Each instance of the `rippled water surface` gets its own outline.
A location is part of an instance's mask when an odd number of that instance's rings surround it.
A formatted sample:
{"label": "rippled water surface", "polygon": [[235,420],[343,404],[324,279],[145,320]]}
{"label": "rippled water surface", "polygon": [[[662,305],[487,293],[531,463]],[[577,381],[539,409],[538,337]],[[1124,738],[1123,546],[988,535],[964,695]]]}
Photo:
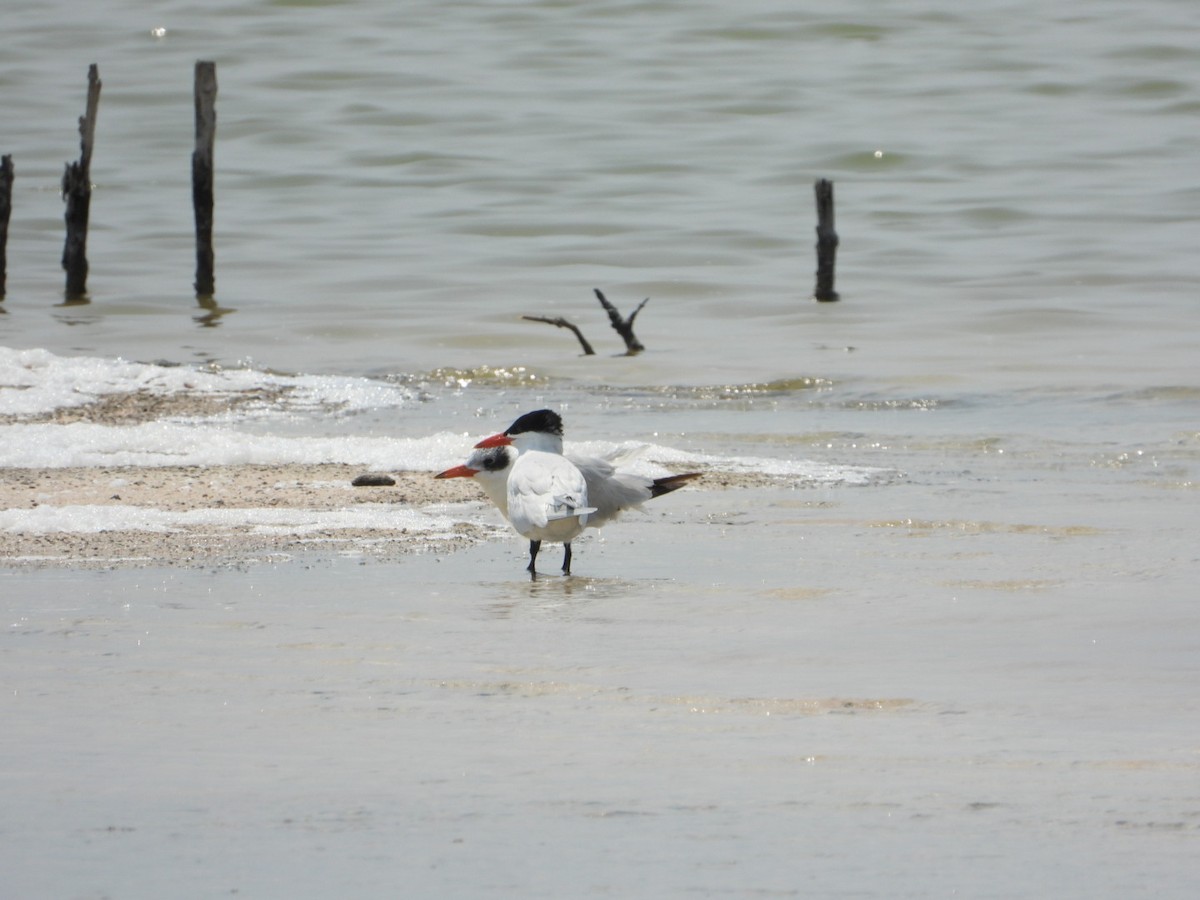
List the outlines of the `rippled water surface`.
{"label": "rippled water surface", "polygon": [[[729,370],[740,381],[885,368],[891,374],[944,375],[977,366],[1075,377],[1084,353],[1089,377],[1178,360],[1191,347],[1174,337],[1196,314],[1194,131],[1198,97],[1197,14],[1188,4],[1166,1],[1064,11],[1035,5],[819,5],[611,3],[420,4],[342,3],[107,4],[104,10],[19,2],[8,14],[0,134],[18,166],[1,341],[136,358],[248,360],[279,369],[387,372],[516,363],[579,372],[571,335],[518,319],[522,313],[565,315],[582,325],[604,358],[622,349],[590,293],[599,286],[626,312],[648,295],[639,333],[652,352],[635,366],[590,360],[583,377],[698,382]],[[194,265],[189,186],[193,62],[218,62],[217,303],[234,312],[214,319],[190,297]],[[61,167],[76,151],[88,61],[98,62],[104,84],[93,169],[90,306],[61,309]],[[813,179],[837,184],[841,305],[812,306]],[[849,368],[837,351],[859,348]]]}

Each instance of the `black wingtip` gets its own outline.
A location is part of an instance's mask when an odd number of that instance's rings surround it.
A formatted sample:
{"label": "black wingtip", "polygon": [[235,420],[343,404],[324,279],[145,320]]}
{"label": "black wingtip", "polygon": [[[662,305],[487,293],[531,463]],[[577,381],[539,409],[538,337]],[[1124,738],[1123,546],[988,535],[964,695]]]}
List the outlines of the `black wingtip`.
{"label": "black wingtip", "polygon": [[693,479],[701,477],[702,473],[685,473],[668,476],[654,480],[650,489],[652,498],[660,496],[678,489],[684,486],[684,484]]}

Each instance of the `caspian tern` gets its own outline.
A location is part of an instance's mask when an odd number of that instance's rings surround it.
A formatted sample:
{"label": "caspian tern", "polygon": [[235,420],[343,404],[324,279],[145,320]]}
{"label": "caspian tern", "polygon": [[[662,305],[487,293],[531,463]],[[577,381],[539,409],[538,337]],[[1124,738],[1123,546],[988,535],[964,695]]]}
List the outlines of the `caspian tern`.
{"label": "caspian tern", "polygon": [[[550,410],[541,410],[521,417],[505,432],[480,441],[466,463],[439,473],[436,478],[473,477],[501,513],[523,534],[510,513],[510,498],[512,491],[512,475],[519,460],[531,452],[538,454],[535,459],[562,452],[562,418]],[[690,480],[699,477],[701,473],[685,473],[656,479],[618,470],[609,459],[566,455],[566,459],[582,474],[586,487],[587,502],[592,510],[582,521],[582,526],[598,528],[612,521],[625,510],[638,507],[647,500],[678,489]],[[564,572],[569,572],[570,548],[568,543],[564,558]],[[531,572],[536,551],[531,540]]]}
{"label": "caspian tern", "polygon": [[[550,452],[532,446],[519,453],[503,448],[503,457],[479,463],[479,469],[462,466],[439,473],[435,478],[470,477],[487,470],[488,494],[517,532],[530,541],[530,560],[527,570],[536,578],[536,558],[543,541],[560,542],[564,544],[563,573],[569,575],[572,556],[571,541],[583,530],[595,508],[589,506],[587,482],[578,467],[559,452]],[[558,445],[561,450],[561,423],[560,419]]]}

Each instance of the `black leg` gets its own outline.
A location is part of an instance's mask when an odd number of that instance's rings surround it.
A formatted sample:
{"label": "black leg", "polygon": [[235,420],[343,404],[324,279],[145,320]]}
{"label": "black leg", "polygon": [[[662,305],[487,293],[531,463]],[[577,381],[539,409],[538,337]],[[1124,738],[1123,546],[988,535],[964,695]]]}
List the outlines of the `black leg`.
{"label": "black leg", "polygon": [[536,576],[536,558],[539,552],[541,544],[541,540],[530,540],[530,560],[527,571]]}
{"label": "black leg", "polygon": [[571,544],[568,542],[564,544],[563,571],[563,575],[569,575],[572,556],[572,551]]}

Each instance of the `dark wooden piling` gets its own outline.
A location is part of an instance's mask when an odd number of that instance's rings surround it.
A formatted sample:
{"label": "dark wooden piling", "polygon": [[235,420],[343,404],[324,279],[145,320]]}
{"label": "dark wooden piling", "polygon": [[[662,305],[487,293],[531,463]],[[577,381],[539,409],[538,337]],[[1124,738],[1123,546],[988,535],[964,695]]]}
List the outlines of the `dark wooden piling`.
{"label": "dark wooden piling", "polygon": [[819,301],[826,302],[837,301],[840,297],[834,289],[836,254],[839,239],[835,229],[833,183],[825,179],[819,179],[814,186],[818,216],[816,249],[817,255],[816,284],[813,297]]}
{"label": "dark wooden piling", "polygon": [[217,91],[216,67],[214,62],[197,61],[195,67],[194,89],[195,109],[195,148],[192,159],[193,201],[195,218],[197,267],[194,287],[198,298],[210,298],[215,294],[214,255],[212,242],[214,197],[213,180],[213,150],[216,126],[215,102]]}
{"label": "dark wooden piling", "polygon": [[8,232],[11,213],[11,196],[14,177],[14,169],[11,155],[4,155],[0,160],[0,302],[6,297],[6,280],[7,258],[6,252]]}
{"label": "dark wooden piling", "polygon": [[87,302],[86,284],[88,269],[86,246],[91,194],[90,170],[101,84],[96,63],[89,66],[86,114],[78,120],[81,139],[81,155],[78,162],[67,164],[62,183],[62,191],[65,202],[66,238],[61,265],[66,273],[65,300],[69,303]]}

